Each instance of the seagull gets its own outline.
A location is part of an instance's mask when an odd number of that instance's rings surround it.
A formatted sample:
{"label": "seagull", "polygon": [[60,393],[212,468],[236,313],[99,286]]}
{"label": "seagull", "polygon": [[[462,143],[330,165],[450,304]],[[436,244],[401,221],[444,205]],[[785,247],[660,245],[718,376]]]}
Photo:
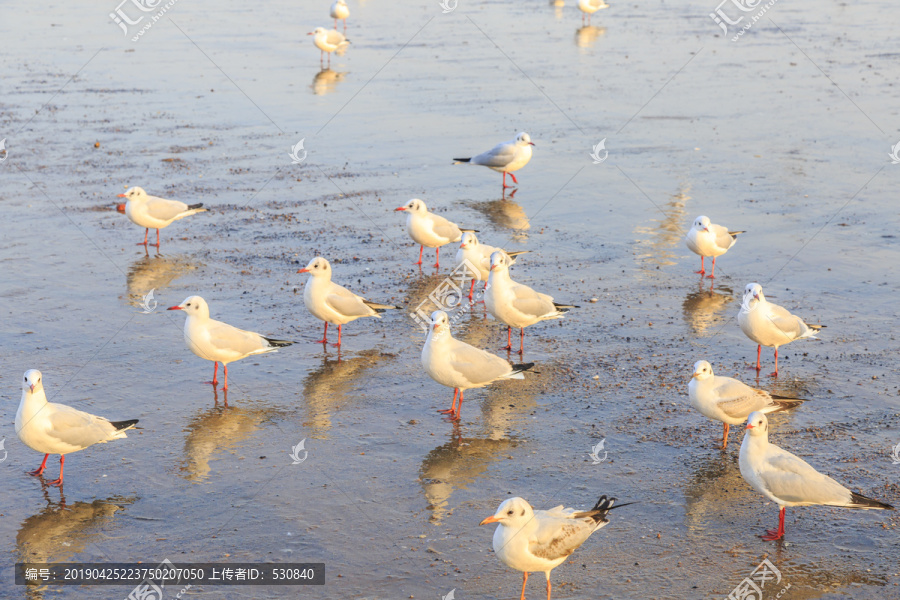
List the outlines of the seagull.
{"label": "seagull", "polygon": [[771,376],[778,377],[778,347],[798,339],[813,338],[825,326],[808,324],[782,307],[766,300],[761,287],[758,283],[751,283],[746,285],[738,320],[739,324],[745,335],[758,344],[757,373],[761,370],[760,361],[762,345],[775,348],[775,369]]}
{"label": "seagull", "polygon": [[331,6],[330,15],[335,21],[334,26],[336,31],[338,20],[343,20],[344,24],[344,30],[346,30],[346,20],[350,15],[349,9],[345,0],[336,0]]}
{"label": "seagull", "polygon": [[592,15],[599,10],[607,8],[610,6],[603,0],[578,0],[578,7],[582,12],[582,22],[584,25],[585,14],[588,14],[588,24],[590,24]]}
{"label": "seagull", "polygon": [[420,244],[420,253],[418,262],[413,264],[421,265],[424,247],[436,248],[436,259],[435,268],[439,268],[439,247],[452,242],[459,242],[463,232],[477,232],[477,230],[459,228],[456,224],[436,214],[429,212],[424,202],[419,199],[412,199],[405,206],[396,208],[395,211],[403,211],[407,213],[406,227],[409,234],[416,243]]}
{"label": "seagull", "polygon": [[529,162],[532,156],[532,146],[534,146],[528,133],[520,132],[515,139],[499,144],[490,150],[470,158],[454,158],[454,164],[465,163],[486,166],[496,171],[503,173],[503,190],[510,186],[506,186],[506,175],[510,174],[515,184],[519,184],[513,172],[522,168]]}
{"label": "seagull", "polygon": [[518,251],[510,252],[479,242],[474,232],[466,232],[462,234],[461,243],[456,255],[457,268],[462,267],[468,261],[467,273],[473,276],[468,299],[473,299],[475,281],[484,281],[486,289],[490,271],[490,256],[496,251],[504,252],[510,259],[509,265],[515,264],[515,258],[520,255],[531,251]]}
{"label": "seagull", "polygon": [[511,350],[511,327],[520,328],[520,356],[524,351],[524,328],[541,321],[564,318],[564,313],[579,306],[554,303],[552,296],[536,292],[528,286],[514,282],[509,275],[509,267],[511,263],[504,252],[496,251],[490,256],[490,273],[485,294],[485,304],[489,313],[496,319],[508,326],[508,345],[502,349]]}
{"label": "seagull", "polygon": [[328,52],[328,62],[330,66],[330,56],[332,52],[345,48],[350,43],[343,34],[336,30],[327,30],[321,26],[306,35],[314,35],[314,45],[320,49],[320,66],[325,52]]}
{"label": "seagull", "polygon": [[763,390],[750,387],[736,379],[714,375],[711,364],[703,359],[694,364],[692,377],[688,387],[691,405],[707,418],[722,422],[724,426],[721,449],[726,449],[730,425],[738,425],[745,422],[748,415],[752,412],[772,413],[794,408],[804,401],[802,399],[773,395]]}
{"label": "seagull", "polygon": [[276,352],[278,348],[289,346],[295,342],[268,338],[253,332],[242,330],[225,323],[210,318],[209,307],[202,297],[194,295],[187,298],[179,305],[170,307],[166,310],[184,310],[187,315],[184,328],[184,336],[187,347],[197,356],[215,363],[213,379],[210,383],[214,386],[218,385],[217,376],[218,363],[222,362],[224,370],[224,390],[228,390],[227,377],[227,364],[254,355]]}
{"label": "seagull", "polygon": [[[502,379],[524,379],[523,373],[533,367],[535,363],[511,364],[502,358],[455,339],[451,335],[448,315],[442,311],[434,311],[431,316],[430,327],[421,356],[422,365],[432,379],[445,386],[454,388],[454,398],[450,409],[441,411],[455,420],[459,419],[464,390],[480,388]],[[457,395],[460,401],[457,407]]]}
{"label": "seagull", "polygon": [[189,205],[179,201],[150,196],[140,187],[130,187],[124,194],[119,194],[118,197],[128,198],[125,207],[125,214],[134,224],[145,228],[145,240],[135,245],[148,246],[148,235],[150,227],[156,229],[157,235],[157,243],[149,245],[160,248],[159,230],[166,227],[175,221],[198,213],[207,211],[201,203]]}
{"label": "seagull", "polygon": [[740,473],[748,484],[780,507],[778,530],[769,530],[761,538],[770,542],[784,537],[785,507],[817,505],[864,509],[894,510],[892,506],[850,491],[833,479],[817,471],[805,461],[768,441],[768,422],[764,413],[756,411],[749,415],[739,457]]}
{"label": "seagull", "polygon": [[493,535],[493,549],[499,560],[509,567],[524,573],[521,600],[525,600],[525,589],[529,572],[543,571],[547,581],[547,600],[551,598],[550,572],[563,562],[595,532],[609,523],[607,515],[610,510],[632,504],[628,503],[614,506],[616,499],[602,495],[592,509],[582,512],[560,505],[549,510],[534,510],[528,502],[518,496],[508,499],[501,504],[494,515],[484,519],[480,524],[499,523]]}
{"label": "seagull", "polygon": [[134,427],[139,420],[130,420],[114,422],[61,404],[48,402],[42,383],[42,373],[38,370],[32,369],[25,372],[22,386],[23,394],[15,418],[15,430],[20,440],[32,449],[46,454],[39,469],[29,472],[30,475],[39,476],[43,474],[50,454],[60,454],[60,470],[58,478],[48,485],[62,487],[65,454],[82,450],[92,445],[126,437],[125,431]]}
{"label": "seagull", "polygon": [[705,274],[704,260],[706,256],[711,256],[713,261],[711,272],[708,278],[713,279],[716,257],[723,255],[735,244],[737,236],[745,231],[730,231],[724,226],[712,224],[707,216],[698,216],[685,238],[685,243],[690,250],[701,256],[701,269],[695,273]]}
{"label": "seagull", "polygon": [[337,325],[339,330],[338,342],[333,345],[340,347],[341,343],[342,325],[363,317],[381,318],[380,313],[389,310],[399,308],[391,305],[381,304],[368,301],[345,288],[331,281],[332,273],[329,262],[321,257],[316,257],[304,268],[300,269],[296,273],[308,273],[312,276],[307,281],[304,291],[304,303],[311,314],[326,323],[323,338],[316,343],[327,344],[327,328],[329,323]]}

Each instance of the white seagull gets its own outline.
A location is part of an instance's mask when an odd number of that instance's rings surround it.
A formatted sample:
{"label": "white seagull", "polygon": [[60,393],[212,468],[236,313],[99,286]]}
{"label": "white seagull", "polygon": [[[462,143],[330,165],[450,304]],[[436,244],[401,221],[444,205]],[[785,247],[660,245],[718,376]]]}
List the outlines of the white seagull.
{"label": "white seagull", "polygon": [[472,277],[472,283],[470,288],[469,299],[472,301],[475,281],[484,281],[486,289],[490,271],[490,256],[496,251],[504,252],[510,259],[509,264],[514,264],[517,256],[531,251],[516,251],[510,252],[479,242],[474,232],[467,232],[462,233],[461,243],[455,257],[458,269],[467,263],[467,271]]}
{"label": "white seagull", "polygon": [[783,538],[785,511],[788,506],[822,505],[846,508],[893,510],[892,506],[850,491],[833,479],[817,471],[805,461],[793,454],[784,450],[768,441],[768,420],[762,412],[753,412],[748,418],[744,438],[741,446],[739,461],[741,474],[749,485],[780,507],[778,530],[767,530],[766,535],[760,536],[765,540],[770,541]]}
{"label": "white seagull", "polygon": [[148,195],[143,188],[134,186],[128,189],[125,193],[117,196],[128,199],[125,205],[124,211],[129,220],[140,227],[145,227],[145,240],[135,245],[148,245],[148,234],[150,228],[156,229],[158,243],[149,245],[159,248],[160,244],[160,235],[159,230],[168,226],[175,221],[198,213],[207,211],[201,203],[189,205],[182,202]]}
{"label": "white seagull", "polygon": [[496,171],[503,173],[503,188],[512,187],[506,185],[506,175],[509,174],[516,185],[518,182],[513,172],[522,168],[529,162],[532,156],[532,147],[534,146],[528,133],[520,132],[515,139],[498,144],[492,149],[470,158],[454,158],[454,164],[465,163],[485,166]]}
{"label": "white seagull", "polygon": [[335,20],[334,25],[335,31],[337,28],[337,20],[343,20],[344,26],[344,30],[346,30],[346,19],[350,16],[350,12],[345,0],[337,0],[331,5],[330,12],[330,16]]}
{"label": "white seagull", "polygon": [[579,512],[561,505],[549,510],[534,510],[528,502],[518,496],[508,499],[501,504],[494,515],[484,519],[480,524],[500,523],[493,534],[493,549],[500,561],[511,568],[523,572],[523,582],[521,600],[525,599],[525,589],[529,572],[544,572],[547,583],[547,600],[551,598],[550,574],[552,570],[563,562],[595,532],[609,523],[607,515],[610,510],[631,504],[629,503],[613,506],[616,499],[603,495],[591,510]]}
{"label": "white seagull", "polygon": [[332,52],[346,48],[350,43],[343,34],[336,30],[327,30],[321,26],[306,35],[314,35],[314,45],[320,49],[320,66],[325,53],[328,53],[328,63],[330,66],[330,56]]}
{"label": "white seagull", "polygon": [[736,379],[715,375],[709,362],[701,360],[694,364],[692,377],[688,386],[691,405],[706,417],[723,423],[722,449],[726,449],[730,426],[744,423],[751,412],[771,413],[791,409],[800,404],[805,400],[771,394],[763,390],[751,387]]}
{"label": "white seagull", "polygon": [[[524,379],[523,372],[532,368],[535,363],[512,364],[500,357],[479,349],[452,337],[448,315],[442,311],[434,311],[431,316],[430,327],[421,356],[422,365],[429,376],[438,383],[454,389],[454,398],[450,409],[440,411],[458,421],[465,390],[484,387],[500,379]],[[460,402],[457,407],[457,395]]]}
{"label": "white seagull", "polygon": [[590,24],[592,15],[599,10],[607,8],[610,6],[603,0],[578,0],[578,7],[582,12],[582,21],[584,25],[585,13],[588,17],[588,24]]}
{"label": "white seagull", "polygon": [[508,345],[502,349],[511,350],[511,327],[520,328],[520,354],[524,353],[524,328],[540,321],[563,318],[566,311],[579,306],[554,303],[552,296],[537,292],[525,285],[517,283],[510,278],[509,271],[510,260],[504,252],[500,251],[492,253],[490,260],[490,273],[485,294],[485,304],[489,313],[496,319],[508,326]]}
{"label": "white seagull", "polygon": [[227,377],[227,365],[248,356],[276,352],[278,348],[291,345],[295,342],[268,338],[253,332],[242,330],[225,323],[210,318],[209,307],[203,298],[195,295],[187,298],[179,305],[170,307],[166,310],[183,310],[187,316],[184,328],[184,336],[187,347],[197,356],[215,363],[212,385],[216,386],[218,363],[222,362],[224,369],[224,390],[228,390]]}
{"label": "white seagull", "polygon": [[300,269],[296,273],[308,273],[312,276],[307,281],[304,291],[304,303],[311,314],[325,322],[323,339],[316,343],[327,344],[327,328],[329,323],[338,326],[339,334],[336,346],[340,347],[341,343],[342,325],[363,317],[381,318],[380,313],[399,307],[371,302],[341,286],[331,281],[332,271],[329,262],[321,257],[316,257],[304,268]]}
{"label": "white seagull", "polygon": [[139,420],[130,420],[114,422],[61,404],[48,402],[42,383],[42,373],[34,368],[25,372],[22,386],[23,392],[15,419],[15,430],[20,440],[32,449],[46,454],[39,469],[28,472],[34,476],[40,476],[44,472],[49,454],[60,454],[60,471],[57,479],[49,483],[49,485],[62,487],[65,455],[82,450],[92,445],[126,437],[125,431],[134,427]]}
{"label": "white seagull", "polygon": [[759,283],[751,283],[746,286],[738,319],[739,324],[745,335],[758,344],[758,352],[756,370],[760,371],[761,346],[775,347],[775,369],[771,376],[778,376],[778,347],[795,340],[815,337],[819,330],[826,326],[808,324],[782,307],[767,301]]}
{"label": "white seagull", "polygon": [[685,243],[690,250],[701,256],[701,269],[695,273],[705,274],[704,259],[708,256],[712,256],[712,265],[711,272],[708,278],[714,278],[714,273],[716,257],[723,255],[736,243],[737,236],[745,231],[729,231],[726,227],[711,223],[707,216],[698,216],[685,238]]}
{"label": "white seagull", "polygon": [[413,264],[421,265],[424,247],[436,248],[436,259],[435,268],[439,268],[439,251],[440,247],[449,243],[461,241],[462,232],[477,231],[469,229],[462,229],[452,222],[443,217],[429,212],[424,202],[419,199],[412,199],[405,206],[396,208],[395,211],[402,211],[407,213],[406,227],[409,234],[416,243],[420,244],[420,250],[419,261]]}

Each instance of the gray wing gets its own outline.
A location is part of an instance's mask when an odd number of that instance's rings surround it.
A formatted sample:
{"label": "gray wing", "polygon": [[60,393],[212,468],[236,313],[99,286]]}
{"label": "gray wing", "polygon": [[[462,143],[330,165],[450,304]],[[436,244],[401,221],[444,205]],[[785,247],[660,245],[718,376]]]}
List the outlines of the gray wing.
{"label": "gray wing", "polygon": [[768,393],[761,390],[755,389],[732,378],[716,377],[716,385],[714,389],[718,407],[730,417],[742,419],[747,417],[751,413],[765,407],[771,403],[771,398]]}
{"label": "gray wing", "polygon": [[538,528],[533,537],[529,542],[529,551],[536,556],[550,560],[556,560],[570,555],[589,538],[596,528],[596,524],[590,519],[581,519],[563,518],[552,516],[536,516],[539,523]]}
{"label": "gray wing", "polygon": [[345,41],[345,36],[341,33],[335,30],[328,30],[327,33],[326,39],[329,44],[335,45],[339,45]]}
{"label": "gray wing", "polygon": [[557,309],[553,303],[552,297],[535,291],[527,286],[520,284],[516,284],[512,289],[515,297],[511,303],[514,308],[522,313],[536,317],[540,317],[556,313]]}
{"label": "gray wing", "polygon": [[474,347],[458,340],[454,340],[455,344],[451,347],[449,361],[450,366],[470,382],[476,384],[486,384],[510,373],[513,369],[508,362],[500,357]]}
{"label": "gray wing", "polygon": [[211,344],[215,347],[224,350],[229,350],[246,355],[266,351],[271,348],[270,344],[258,333],[243,330],[219,321],[212,321],[208,329]]}
{"label": "gray wing", "polygon": [[164,198],[151,197],[145,204],[148,214],[154,218],[162,220],[169,220],[188,210],[188,206],[184,203],[179,201],[163,199]]}
{"label": "gray wing", "polygon": [[462,233],[458,226],[454,223],[441,216],[433,214],[429,215],[432,217],[432,229],[437,235],[451,240],[452,241],[460,241]]}
{"label": "gray wing", "polygon": [[517,152],[517,147],[515,143],[511,142],[506,142],[497,145],[490,150],[471,158],[470,163],[480,165],[491,167],[504,167],[514,160]]}
{"label": "gray wing", "polygon": [[804,502],[820,504],[847,505],[851,503],[851,493],[835,480],[817,471],[810,465],[798,457],[775,446],[776,453],[768,457],[765,464],[767,468],[759,473],[769,491],[779,499],[791,502]]}
{"label": "gray wing", "polygon": [[339,313],[346,316],[372,316],[374,311],[365,305],[362,298],[354,294],[345,288],[333,283],[329,293],[325,298],[326,304]]}
{"label": "gray wing", "polygon": [[727,249],[731,247],[735,241],[735,240],[729,233],[727,228],[720,225],[711,224],[710,228],[715,236],[716,243],[719,247]]}
{"label": "gray wing", "polygon": [[49,403],[48,406],[52,411],[48,419],[52,429],[46,433],[64,443],[76,447],[85,448],[94,444],[107,441],[116,437],[125,437],[124,433],[120,436],[116,436],[117,430],[108,420],[61,404]]}
{"label": "gray wing", "polygon": [[776,327],[790,339],[795,339],[805,333],[808,328],[800,318],[792,314],[786,309],[778,305],[769,303],[769,311],[767,316]]}

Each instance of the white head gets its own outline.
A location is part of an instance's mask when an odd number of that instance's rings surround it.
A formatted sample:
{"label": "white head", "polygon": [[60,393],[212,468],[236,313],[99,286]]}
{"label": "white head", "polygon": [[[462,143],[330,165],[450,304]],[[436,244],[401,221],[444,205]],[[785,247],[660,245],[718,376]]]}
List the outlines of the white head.
{"label": "white head", "polygon": [[42,381],[42,375],[40,371],[35,369],[31,369],[25,372],[23,384],[22,383],[23,390],[26,394],[38,392],[43,390]]}
{"label": "white head", "polygon": [[692,378],[702,381],[713,377],[713,371],[710,363],[704,360],[700,360],[694,364]]}
{"label": "white head", "polygon": [[309,273],[314,277],[321,277],[330,280],[331,278],[331,270],[329,262],[325,259],[321,257],[316,257],[304,268],[297,271],[297,273]]}
{"label": "white head", "polygon": [[427,208],[425,204],[422,200],[418,199],[411,199],[407,204],[402,207],[396,208],[395,211],[405,211],[411,213],[419,213],[419,214],[427,212]]}
{"label": "white head", "polygon": [[310,33],[307,35],[312,35],[318,37],[321,35],[327,35],[326,29],[322,27],[317,27]]}
{"label": "white head", "polygon": [[758,303],[765,300],[761,285],[757,283],[750,283],[746,285],[742,301],[742,309],[747,310],[753,310],[758,304]]}
{"label": "white head", "polygon": [[519,497],[514,497],[506,500],[499,506],[495,514],[483,520],[480,525],[492,523],[500,523],[500,525],[520,529],[526,525],[534,516],[534,512],[532,506],[526,501]]}
{"label": "white head", "polygon": [[492,253],[490,259],[490,270],[493,272],[503,272],[508,271],[509,265],[509,259],[505,253],[499,250]]}
{"label": "white head", "polygon": [[479,244],[478,240],[474,232],[463,232],[462,234],[460,248],[477,248]]}
{"label": "white head", "polygon": [[128,201],[141,201],[146,200],[148,196],[143,188],[135,186],[130,188],[123,194],[119,194],[119,197],[123,197],[128,199]]}
{"label": "white head", "polygon": [[205,319],[209,318],[209,308],[207,303],[202,297],[194,295],[187,298],[179,305],[170,307],[166,310],[182,310],[186,312],[188,317],[196,317]]}
{"label": "white head", "polygon": [[709,231],[709,227],[711,223],[709,218],[705,216],[700,216],[695,219],[693,226],[694,229],[700,231]]}
{"label": "white head", "polygon": [[430,323],[432,327],[429,333],[434,336],[450,334],[450,321],[446,312],[438,310],[432,313]]}
{"label": "white head", "polygon": [[762,412],[756,411],[749,415],[745,426],[746,434],[744,435],[750,435],[755,437],[760,436],[767,438],[768,424],[767,417]]}
{"label": "white head", "polygon": [[524,146],[528,145],[531,146],[535,146],[532,142],[529,134],[525,132],[520,132],[516,138],[516,144],[520,146]]}

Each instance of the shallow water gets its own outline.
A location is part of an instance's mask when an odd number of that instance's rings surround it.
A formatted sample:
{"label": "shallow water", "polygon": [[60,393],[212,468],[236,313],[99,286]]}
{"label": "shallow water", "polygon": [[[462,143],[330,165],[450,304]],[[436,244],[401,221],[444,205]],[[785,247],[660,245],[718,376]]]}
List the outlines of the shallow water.
{"label": "shallow water", "polygon": [[[18,6],[0,22],[4,40],[0,117],[9,155],[0,165],[0,237],[5,445],[9,457],[0,464],[0,589],[4,598],[124,598],[130,587],[23,589],[12,584],[12,564],[18,560],[188,562],[325,561],[328,581],[322,588],[194,587],[187,598],[435,598],[517,598],[521,577],[491,556],[491,530],[476,525],[510,495],[521,495],[538,507],[591,505],[602,492],[637,504],[612,512],[611,522],[553,573],[555,598],[723,598],[767,556],[782,573],[783,598],[900,598],[895,514],[812,508],[788,510],[786,543],[763,542],[755,534],[775,524],[777,510],[743,483],[737,465],[738,431],[724,453],[710,442],[721,430],[688,407],[686,381],[694,360],[709,359],[718,373],[753,381],[754,350],[735,320],[744,284],[758,280],[772,300],[827,326],[820,338],[781,348],[781,377],[760,386],[812,399],[791,413],[772,417],[773,440],[852,488],[892,504],[900,503],[899,468],[889,455],[900,439],[895,334],[898,253],[896,191],[900,170],[886,155],[897,140],[897,14],[876,3],[779,2],[737,43],[722,37],[709,16],[715,3],[612,4],[585,30],[573,2],[464,2],[445,15],[436,2],[351,2],[350,48],[322,73],[307,31],[327,23],[327,3],[205,3],[181,0],[136,43],[129,41],[107,16],[115,5]],[[529,251],[512,276],[582,307],[564,320],[529,328],[524,360],[537,363],[535,375],[467,393],[458,427],[439,417],[452,395],[420,372],[421,330],[401,311],[347,326],[342,352],[314,344],[322,328],[301,304],[304,276],[294,273],[317,254],[331,258],[336,280],[374,300],[416,307],[449,273],[452,249],[445,247],[441,269],[412,267],[416,252],[393,208],[414,197],[478,234],[485,243]],[[41,461],[13,433],[20,375],[26,368],[41,368],[50,399],[116,419],[140,418],[142,428],[125,439],[68,456],[63,494],[22,473]],[[205,384],[211,367],[184,348],[182,314],[163,311],[194,292],[207,298],[215,318],[299,343],[280,352],[232,364],[228,397]],[[162,231],[161,257],[135,246],[142,233],[113,209],[117,195],[130,185],[211,208]],[[502,199],[499,173],[449,161],[481,150],[526,129],[537,145],[513,198]],[[698,281],[696,260],[681,239],[697,214],[747,232],[718,264],[715,288]],[[479,347],[500,348],[505,335],[479,304],[454,333]],[[587,453],[604,438],[608,459],[594,466]],[[302,137],[308,158],[294,166],[288,152]],[[290,449],[304,439],[308,460],[292,466]],[[595,165],[588,154],[603,138],[609,159]],[[157,309],[144,315],[140,299],[153,288]],[[529,597],[543,597],[540,574],[529,583]]]}

